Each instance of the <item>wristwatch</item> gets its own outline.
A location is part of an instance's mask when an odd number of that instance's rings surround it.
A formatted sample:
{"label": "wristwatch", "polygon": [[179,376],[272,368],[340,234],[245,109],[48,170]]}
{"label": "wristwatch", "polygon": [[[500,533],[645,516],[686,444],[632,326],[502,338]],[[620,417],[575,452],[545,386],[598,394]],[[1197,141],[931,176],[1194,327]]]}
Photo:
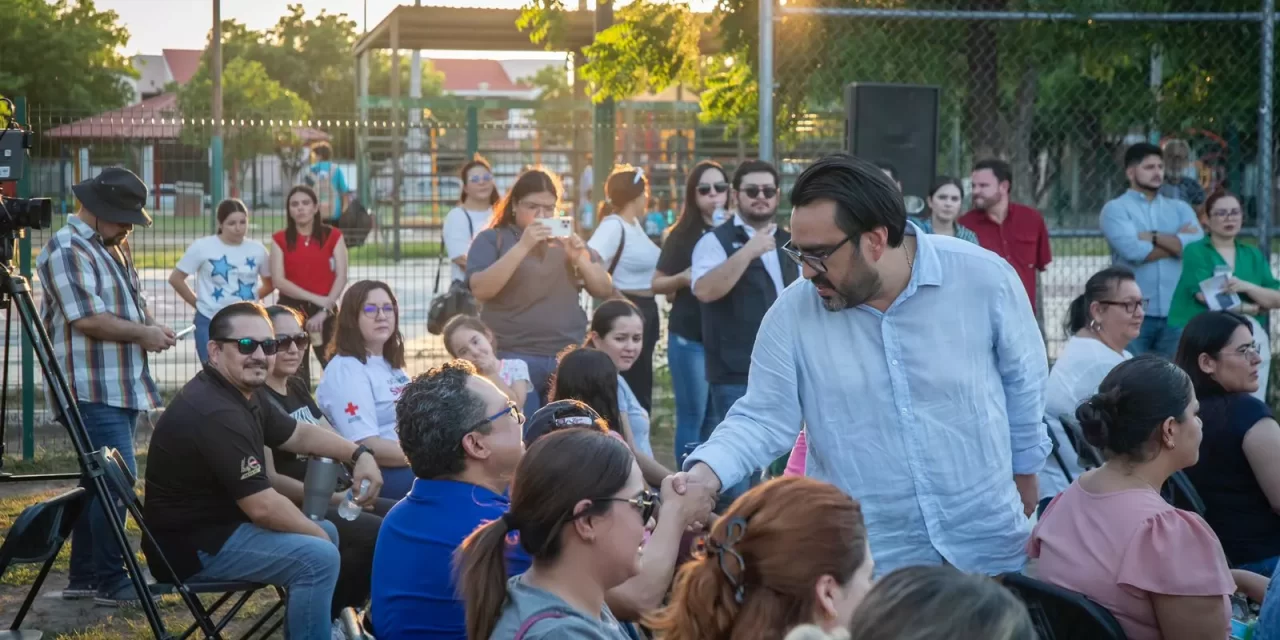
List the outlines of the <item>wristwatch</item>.
{"label": "wristwatch", "polygon": [[359,444],[353,453],[350,460],[353,465],[357,464],[359,459],[362,455],[367,453],[372,455],[372,450],[363,444]]}

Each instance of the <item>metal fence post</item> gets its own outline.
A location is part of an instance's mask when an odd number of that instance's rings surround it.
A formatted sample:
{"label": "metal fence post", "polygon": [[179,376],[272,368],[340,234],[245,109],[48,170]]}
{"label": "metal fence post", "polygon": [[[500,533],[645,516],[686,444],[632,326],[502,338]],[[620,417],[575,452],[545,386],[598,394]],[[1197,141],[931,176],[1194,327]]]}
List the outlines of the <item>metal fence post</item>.
{"label": "metal fence post", "polygon": [[1275,0],[1262,0],[1259,118],[1258,171],[1260,183],[1258,193],[1258,211],[1259,243],[1264,255],[1269,258],[1271,246],[1271,225],[1273,213],[1274,180],[1272,163],[1274,142],[1272,109],[1273,105],[1274,47],[1276,23]]}
{"label": "metal fence post", "polygon": [[[21,404],[22,428],[22,456],[24,460],[32,460],[34,456],[34,429],[35,385],[33,345],[25,332],[20,331],[21,341],[21,377],[22,381]],[[27,278],[29,283],[32,275],[32,250],[30,230],[22,235],[19,245],[19,267],[21,275]],[[31,197],[31,182],[34,171],[34,163],[30,163],[30,167],[19,181],[17,187],[17,196],[22,199]],[[15,116],[18,123],[29,125],[29,115],[26,97],[17,97],[15,103],[16,111]]]}
{"label": "metal fence post", "polygon": [[769,162],[774,162],[774,119],[773,102],[774,72],[773,66],[774,0],[759,0],[759,61],[758,92],[759,142],[758,153],[759,159]]}
{"label": "metal fence post", "polygon": [[468,161],[478,153],[479,149],[479,120],[478,107],[474,104],[468,104],[466,111],[466,157]]}

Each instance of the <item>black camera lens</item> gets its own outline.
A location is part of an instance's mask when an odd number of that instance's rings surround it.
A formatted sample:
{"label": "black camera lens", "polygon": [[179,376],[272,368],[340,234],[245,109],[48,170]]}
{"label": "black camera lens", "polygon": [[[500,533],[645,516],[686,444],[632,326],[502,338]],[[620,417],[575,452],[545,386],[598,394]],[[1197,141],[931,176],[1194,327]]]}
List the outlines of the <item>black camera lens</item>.
{"label": "black camera lens", "polygon": [[52,225],[52,200],[47,198],[33,198],[29,199],[6,199],[0,202],[0,230],[7,228],[12,230],[28,228],[33,229],[49,229]]}

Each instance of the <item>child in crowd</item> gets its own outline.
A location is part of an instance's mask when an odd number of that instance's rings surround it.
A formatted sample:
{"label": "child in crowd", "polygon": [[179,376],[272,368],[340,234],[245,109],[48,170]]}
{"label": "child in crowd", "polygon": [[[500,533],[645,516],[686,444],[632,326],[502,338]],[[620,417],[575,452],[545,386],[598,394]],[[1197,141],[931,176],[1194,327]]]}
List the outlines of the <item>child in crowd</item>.
{"label": "child in crowd", "polygon": [[492,382],[530,417],[538,410],[537,398],[529,393],[533,388],[527,363],[519,359],[500,359],[495,355],[497,351],[496,339],[492,331],[477,316],[457,315],[448,322],[442,332],[445,347],[450,356],[470,361],[480,374]]}

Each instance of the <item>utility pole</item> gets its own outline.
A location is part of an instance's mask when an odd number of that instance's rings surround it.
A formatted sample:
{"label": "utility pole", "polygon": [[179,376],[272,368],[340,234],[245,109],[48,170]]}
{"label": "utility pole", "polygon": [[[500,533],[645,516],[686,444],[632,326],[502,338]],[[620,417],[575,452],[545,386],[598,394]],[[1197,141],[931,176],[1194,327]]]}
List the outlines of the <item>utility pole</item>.
{"label": "utility pole", "polygon": [[[211,201],[215,207],[223,198],[224,189],[223,180],[223,128],[222,124],[223,114],[221,20],[220,0],[213,0],[213,23],[210,58],[211,67],[210,72],[212,83],[212,133],[210,149],[212,174],[211,181]],[[211,225],[216,229],[216,221],[211,217]]]}

